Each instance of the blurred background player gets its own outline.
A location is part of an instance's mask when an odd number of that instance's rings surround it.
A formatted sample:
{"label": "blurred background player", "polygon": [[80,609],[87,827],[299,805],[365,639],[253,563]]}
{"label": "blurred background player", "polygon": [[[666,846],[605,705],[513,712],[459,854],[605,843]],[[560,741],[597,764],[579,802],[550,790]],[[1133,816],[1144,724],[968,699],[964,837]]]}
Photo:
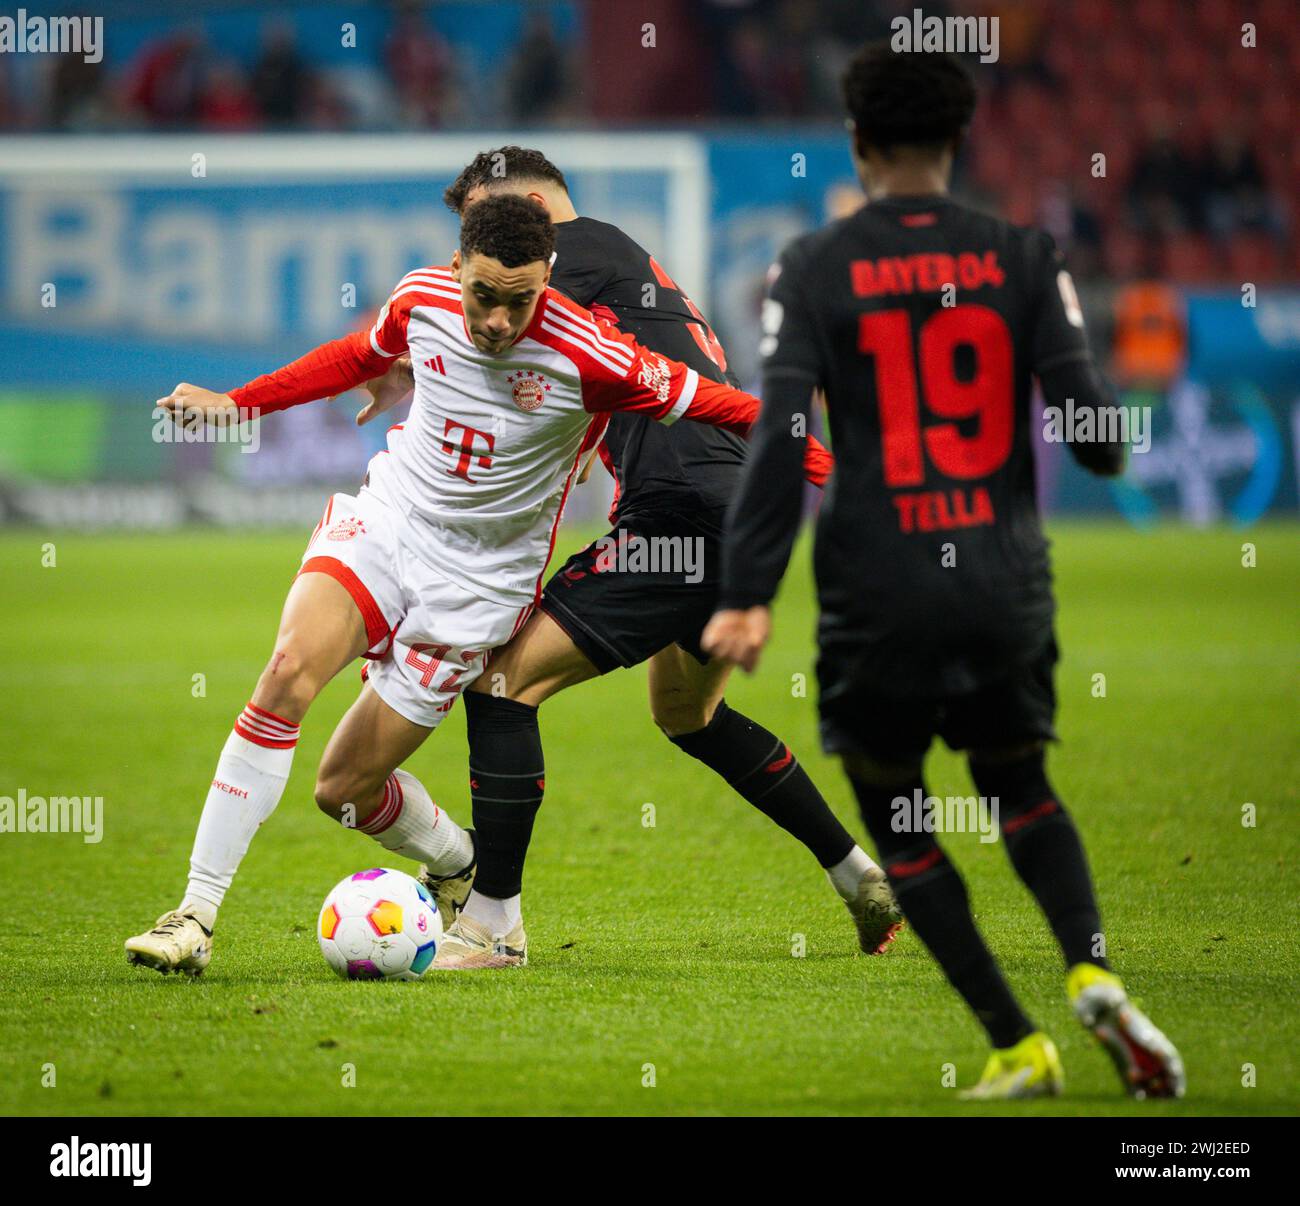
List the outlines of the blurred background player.
{"label": "blurred background player", "polygon": [[[478,863],[472,891],[436,962],[439,967],[504,967],[525,961],[526,940],[521,911],[522,870],[546,779],[537,708],[562,689],[620,668],[648,662],[651,715],[669,741],[719,774],[736,792],[807,846],[850,911],[863,952],[880,953],[892,939],[901,918],[883,873],[841,825],[784,740],[728,706],[723,697],[731,666],[702,654],[697,637],[715,608],[723,518],[745,458],[746,442],[728,430],[687,424],[667,428],[630,416],[614,415],[599,446],[599,456],[617,483],[609,536],[570,557],[548,581],[537,612],[492,662],[492,675],[465,694],[470,752],[470,777]],[[550,215],[557,235],[550,285],[633,335],[645,346],[689,365],[710,381],[729,382],[724,351],[700,311],[651,255],[617,227],[576,213],[562,172],[538,150],[509,146],[479,154],[446,191],[444,201],[457,215],[487,196],[509,193],[526,196]],[[606,551],[630,540],[690,541],[699,551],[699,573],[609,567]],[[372,385],[379,410],[396,404],[410,388],[409,363]]]}
{"label": "blurred background player", "polygon": [[[1054,739],[1054,609],[1048,555],[1036,504],[1030,399],[1035,375],[1049,406],[1072,402],[1080,417],[1114,401],[1091,358],[1073,286],[1049,235],[982,215],[947,197],[953,160],[976,106],[973,80],[953,57],[935,53],[898,54],[878,42],[862,48],[844,77],[854,160],[870,203],[855,215],[794,241],[780,257],[764,308],[763,412],[727,532],[720,611],[704,635],[705,648],[752,669],[770,631],[769,606],[789,559],[800,517],[802,431],[815,388],[824,389],[837,464],[818,523],[815,560],[820,609],[818,670],[823,744],[840,756],[904,914],[986,1030],[994,1049],[972,1098],[1002,1098],[1058,1093],[1064,1080],[1056,1048],[1022,1010],[975,926],[964,882],[927,825],[910,824],[912,800],[926,798],[922,761],[935,735],[967,755],[979,794],[993,805],[1012,865],[1036,898],[1064,954],[1074,1012],[1108,1049],[1128,1091],[1140,1096],[1181,1096],[1185,1075],[1176,1049],[1134,1005],[1108,964],[1091,879],[1078,831],[1045,774],[1044,745]],[[1114,475],[1123,469],[1123,444],[1083,439],[1069,444],[1074,456],[1095,474]]]}

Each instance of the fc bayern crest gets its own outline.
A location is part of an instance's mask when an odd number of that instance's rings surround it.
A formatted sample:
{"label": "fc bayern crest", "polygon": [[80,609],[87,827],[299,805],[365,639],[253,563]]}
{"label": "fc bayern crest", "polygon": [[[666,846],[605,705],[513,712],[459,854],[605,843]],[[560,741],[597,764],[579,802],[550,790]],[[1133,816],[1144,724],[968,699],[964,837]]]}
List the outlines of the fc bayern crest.
{"label": "fc bayern crest", "polygon": [[335,523],[327,532],[327,539],[335,541],[345,541],[353,538],[357,535],[365,532],[364,522],[356,516],[347,516]]}
{"label": "fc bayern crest", "polygon": [[507,376],[507,382],[511,384],[514,404],[525,413],[537,410],[543,403],[546,393],[552,388],[542,374],[528,370]]}

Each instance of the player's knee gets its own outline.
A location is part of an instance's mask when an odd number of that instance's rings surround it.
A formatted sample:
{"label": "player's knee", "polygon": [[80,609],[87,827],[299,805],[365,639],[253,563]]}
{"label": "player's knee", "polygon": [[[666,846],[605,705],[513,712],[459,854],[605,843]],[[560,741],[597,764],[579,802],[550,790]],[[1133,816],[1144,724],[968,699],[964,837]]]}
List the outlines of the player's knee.
{"label": "player's knee", "polygon": [[973,752],[969,763],[973,781],[981,795],[991,802],[995,801],[999,823],[1007,834],[1018,832],[1034,819],[1059,818],[1066,814],[1046,774],[1043,742],[1035,742],[1020,747]]}
{"label": "player's knee", "polygon": [[368,814],[370,798],[376,794],[376,786],[346,767],[333,768],[323,765],[318,772],[314,792],[314,796],[318,809],[332,819],[354,826]]}
{"label": "player's knee", "polygon": [[842,762],[846,775],[855,783],[874,788],[892,788],[919,782],[922,771],[922,762],[918,759],[885,760],[859,751],[853,751],[842,754]]}
{"label": "player's knee", "polygon": [[255,702],[271,711],[288,719],[299,720],[328,680],[320,673],[293,638],[281,638],[278,642],[260,678]]}
{"label": "player's knee", "polygon": [[314,789],[314,797],[318,810],[335,820],[342,818],[344,807],[350,802],[345,777],[341,774],[328,772],[323,767],[318,775]]}
{"label": "player's knee", "polygon": [[1045,743],[1041,739],[1011,746],[1001,747],[989,747],[971,750],[969,756],[969,762],[973,773],[977,773],[977,768],[1002,766],[1022,762],[1041,753],[1045,748]]}
{"label": "player's knee", "polygon": [[652,719],[664,735],[671,739],[702,730],[710,723],[717,708],[718,700],[703,698],[688,690],[675,689],[655,693],[651,697],[650,704]]}

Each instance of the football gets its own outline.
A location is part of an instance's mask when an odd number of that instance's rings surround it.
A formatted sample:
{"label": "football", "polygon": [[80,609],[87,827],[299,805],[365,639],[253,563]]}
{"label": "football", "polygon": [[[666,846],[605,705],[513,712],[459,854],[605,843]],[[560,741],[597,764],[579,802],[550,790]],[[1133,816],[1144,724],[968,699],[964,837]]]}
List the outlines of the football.
{"label": "football", "polygon": [[318,920],[318,941],[325,960],[340,976],[353,979],[418,980],[433,963],[443,933],[440,915],[424,886],[410,876],[398,870],[375,868],[354,873],[338,883],[326,896]]}

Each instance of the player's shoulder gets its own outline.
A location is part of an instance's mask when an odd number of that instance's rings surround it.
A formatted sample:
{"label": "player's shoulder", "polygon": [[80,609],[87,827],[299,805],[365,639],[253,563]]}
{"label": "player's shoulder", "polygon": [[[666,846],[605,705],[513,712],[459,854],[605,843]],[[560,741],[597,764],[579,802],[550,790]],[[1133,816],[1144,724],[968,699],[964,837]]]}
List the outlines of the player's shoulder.
{"label": "player's shoulder", "polygon": [[650,253],[618,226],[581,215],[580,217],[556,225],[556,259],[555,272],[562,288],[576,276],[579,282],[577,293],[589,302],[599,290],[593,289],[592,284],[599,279],[605,289],[616,282],[626,281],[639,283],[645,279],[651,260]]}
{"label": "player's shoulder", "polygon": [[460,285],[455,281],[450,266],[431,265],[411,270],[398,282],[390,295],[389,304],[409,309],[416,305],[432,303],[452,303],[459,308],[461,297]]}
{"label": "player's shoulder", "polygon": [[780,260],[783,264],[792,267],[812,264],[827,254],[841,241],[847,227],[848,219],[840,219],[795,237],[786,244],[781,253]]}
{"label": "player's shoulder", "polygon": [[453,276],[450,265],[429,265],[410,270],[398,283],[397,288],[413,288],[423,285],[451,288],[459,293],[459,286]]}
{"label": "player's shoulder", "polygon": [[828,248],[834,245],[833,229],[841,224],[837,222],[797,236],[784,245],[768,272],[767,283],[769,290],[776,286],[779,280],[788,289],[802,284],[809,273],[813,272],[826,257]]}
{"label": "player's shoulder", "polygon": [[557,315],[580,325],[590,324],[595,325],[600,321],[593,312],[553,286],[548,285],[545,290],[546,318]]}
{"label": "player's shoulder", "polygon": [[1056,258],[1057,252],[1055,240],[1046,230],[1032,225],[1020,224],[966,203],[950,201],[952,211],[964,230],[992,246],[1003,246],[1030,262]]}
{"label": "player's shoulder", "polygon": [[599,318],[589,310],[553,287],[548,286],[543,301],[544,308],[533,334],[539,341],[575,361],[582,370],[595,370],[595,366],[625,375],[636,359],[636,343],[631,336]]}
{"label": "player's shoulder", "polygon": [[847,249],[856,252],[861,250],[863,244],[875,241],[879,235],[882,215],[870,205],[865,205],[852,213],[797,236],[784,246],[778,262],[782,268],[797,271],[801,269],[814,270],[826,262],[838,262],[843,259]]}
{"label": "player's shoulder", "polygon": [[583,247],[625,254],[641,255],[648,254],[636,241],[621,228],[613,224],[583,215],[569,221],[556,224],[557,240],[579,247]]}

